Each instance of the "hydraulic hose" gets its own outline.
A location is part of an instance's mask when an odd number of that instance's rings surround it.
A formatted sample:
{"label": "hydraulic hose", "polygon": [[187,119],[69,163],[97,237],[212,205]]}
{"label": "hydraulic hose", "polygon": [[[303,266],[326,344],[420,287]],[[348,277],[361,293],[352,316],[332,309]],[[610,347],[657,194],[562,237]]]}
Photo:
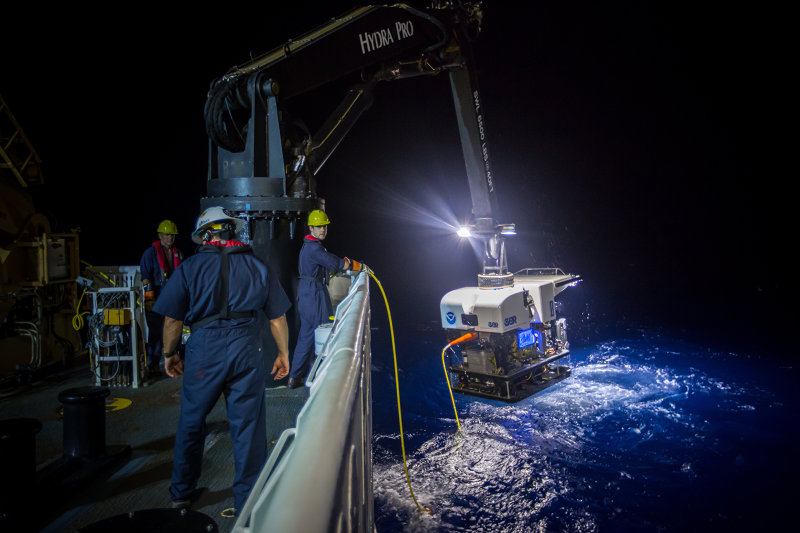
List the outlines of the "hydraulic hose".
{"label": "hydraulic hose", "polygon": [[[72,326],[75,331],[79,331],[83,328],[84,324],[83,316],[89,314],[89,312],[80,312],[81,303],[88,288],[84,287],[76,307],[76,313],[73,317],[72,322]],[[107,282],[113,286],[116,285],[113,280],[104,273],[97,270],[89,263],[84,260],[79,261],[86,266],[89,270],[98,275],[103,277]]]}
{"label": "hydraulic hose", "polygon": [[433,511],[428,507],[423,508],[419,503],[414,493],[411,483],[410,476],[408,471],[403,431],[398,370],[395,341],[391,316],[387,297],[383,288],[379,280],[367,266],[365,270],[375,282],[380,290],[384,300],[388,316],[393,355],[396,392],[401,447],[406,480],[413,500],[420,512],[425,512],[432,515]]}
{"label": "hydraulic hose", "polygon": [[452,341],[445,346],[442,351],[442,364],[451,399],[458,428],[458,432],[461,432],[460,422],[458,416],[451,385],[449,379],[449,374],[445,363],[444,356],[446,351],[453,346],[463,342],[475,339],[478,333],[470,332]]}
{"label": "hydraulic hose", "polygon": [[76,308],[76,313],[73,317],[72,322],[72,326],[75,331],[79,331],[83,328],[84,324],[83,316],[89,314],[88,311],[81,313],[80,311],[81,303],[85,294],[87,288],[84,288],[78,301]]}

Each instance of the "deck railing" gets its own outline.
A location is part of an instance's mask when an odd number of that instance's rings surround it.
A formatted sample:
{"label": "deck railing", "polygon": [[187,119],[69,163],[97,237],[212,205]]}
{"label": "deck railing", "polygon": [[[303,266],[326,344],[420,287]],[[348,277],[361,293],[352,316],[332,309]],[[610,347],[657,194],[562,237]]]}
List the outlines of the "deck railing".
{"label": "deck railing", "polygon": [[349,292],[337,307],[335,319],[329,335],[311,372],[309,397],[297,417],[296,427],[283,431],[234,526],[234,531],[242,533],[281,532],[373,532],[372,451],[372,410],[370,364],[371,357],[370,334],[369,278],[366,273],[359,273],[353,280]]}

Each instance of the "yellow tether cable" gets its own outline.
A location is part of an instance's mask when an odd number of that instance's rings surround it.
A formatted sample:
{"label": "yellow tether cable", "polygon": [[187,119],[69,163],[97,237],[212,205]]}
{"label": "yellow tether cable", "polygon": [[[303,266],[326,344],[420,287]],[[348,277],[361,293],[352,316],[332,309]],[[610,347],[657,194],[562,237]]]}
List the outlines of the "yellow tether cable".
{"label": "yellow tether cable", "polygon": [[461,432],[460,422],[458,416],[451,385],[449,379],[449,374],[445,362],[444,357],[446,350],[454,345],[459,344],[462,342],[474,339],[477,335],[475,332],[470,332],[445,345],[442,351],[442,364],[451,399],[458,428],[458,432]]}
{"label": "yellow tether cable", "polygon": [[461,428],[453,395],[446,366],[445,364],[444,357],[446,350],[452,345],[448,344],[443,348],[442,353],[442,363],[451,399],[458,428],[458,432],[461,432]]}
{"label": "yellow tether cable", "polygon": [[420,505],[415,496],[411,485],[410,476],[408,471],[404,441],[399,386],[399,381],[397,361],[395,342],[391,314],[389,308],[388,300],[380,282],[371,270],[366,269],[370,276],[375,282],[380,290],[386,306],[389,323],[393,354],[398,414],[400,433],[401,447],[403,459],[403,463],[408,486],[413,500],[420,512],[426,512],[432,515],[433,511],[429,508],[424,508]]}

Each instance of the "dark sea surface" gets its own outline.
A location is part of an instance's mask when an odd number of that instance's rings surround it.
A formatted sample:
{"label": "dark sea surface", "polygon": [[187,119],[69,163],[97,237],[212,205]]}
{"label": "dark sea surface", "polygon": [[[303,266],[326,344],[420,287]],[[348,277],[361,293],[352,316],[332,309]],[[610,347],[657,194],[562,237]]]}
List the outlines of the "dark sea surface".
{"label": "dark sea surface", "polygon": [[459,435],[440,359],[445,340],[443,332],[433,327],[417,333],[397,332],[400,391],[405,441],[411,485],[420,506],[432,508],[434,515],[420,513],[409,491],[403,468],[391,347],[380,328],[373,332],[374,484],[376,525],[379,532],[426,531],[800,531],[797,511],[799,446],[797,372],[790,353],[759,353],[750,349],[735,352],[711,342],[686,341],[678,335],[648,329],[614,328],[571,340],[573,376],[541,393],[515,404],[455,395],[462,431]]}

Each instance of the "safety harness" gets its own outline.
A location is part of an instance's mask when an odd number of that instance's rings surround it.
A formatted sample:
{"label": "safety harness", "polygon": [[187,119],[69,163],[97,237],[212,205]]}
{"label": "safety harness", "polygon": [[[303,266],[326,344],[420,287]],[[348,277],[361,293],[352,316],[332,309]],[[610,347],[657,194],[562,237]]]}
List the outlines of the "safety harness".
{"label": "safety harness", "polygon": [[226,320],[240,318],[248,318],[256,316],[257,311],[232,312],[229,308],[229,255],[235,253],[252,253],[252,249],[248,245],[234,246],[221,246],[208,244],[200,247],[197,253],[216,253],[220,255],[220,280],[222,300],[222,305],[219,311],[215,314],[203,318],[191,324],[191,331],[193,332],[214,321],[219,320]]}

